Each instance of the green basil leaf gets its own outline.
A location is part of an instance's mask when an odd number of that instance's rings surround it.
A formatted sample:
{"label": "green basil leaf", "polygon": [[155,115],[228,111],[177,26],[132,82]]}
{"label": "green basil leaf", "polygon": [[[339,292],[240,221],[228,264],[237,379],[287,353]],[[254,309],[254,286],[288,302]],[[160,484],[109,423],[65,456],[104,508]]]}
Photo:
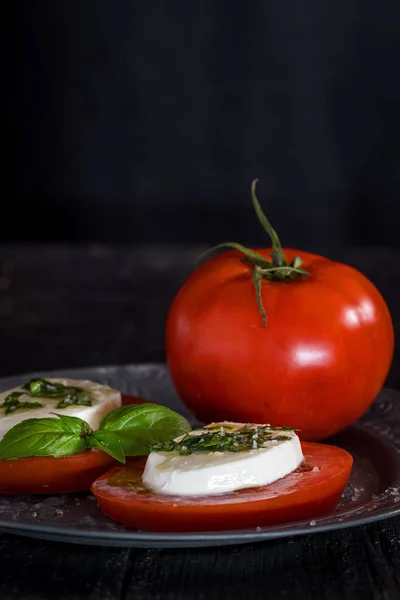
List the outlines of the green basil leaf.
{"label": "green basil leaf", "polygon": [[14,403],[16,399],[17,400],[18,400],[22,397],[20,396],[24,396],[28,395],[24,392],[14,391],[7,395],[4,401],[4,405],[9,405]]}
{"label": "green basil leaf", "polygon": [[82,434],[74,433],[71,428],[71,424],[64,421],[64,419],[52,418],[38,418],[28,419],[21,422],[8,431],[0,442],[0,458],[5,459],[12,459],[33,456],[46,456],[61,457],[74,455],[85,449],[86,445],[86,441]]}
{"label": "green basil leaf", "polygon": [[177,413],[166,407],[151,403],[126,406],[115,409],[106,414],[101,420],[99,430],[104,431],[111,431],[116,434],[122,445],[126,456],[148,455],[153,444],[177,437],[190,431],[191,427],[188,421]]}
{"label": "green basil leaf", "polygon": [[29,398],[28,394],[25,392],[14,391],[7,395],[5,399],[3,404],[0,405],[0,408],[5,408],[5,416],[17,411],[24,411],[38,408],[42,406],[42,404],[35,402],[30,402],[25,399]]}
{"label": "green basil leaf", "polygon": [[31,380],[26,384],[21,387],[29,392],[28,393],[32,396],[51,397],[58,397],[64,395],[67,388],[62,384],[54,382],[50,382],[42,378],[36,378]]}
{"label": "green basil leaf", "polygon": [[125,455],[123,447],[116,434],[110,431],[103,431],[99,430],[99,431],[94,432],[91,436],[87,438],[87,448],[98,448],[109,455],[114,458],[118,461],[122,463],[126,463]]}
{"label": "green basil leaf", "polygon": [[92,430],[88,424],[82,419],[78,417],[61,414],[55,413],[51,413],[58,417],[58,419],[63,423],[64,429],[69,431],[74,434],[84,437],[91,435]]}
{"label": "green basil leaf", "polygon": [[65,396],[56,406],[57,409],[63,409],[73,405],[82,406],[92,406],[91,395],[84,391],[77,391],[79,392],[70,393]]}
{"label": "green basil leaf", "polygon": [[0,405],[5,407],[5,414],[6,416],[13,413],[17,411],[24,411],[38,408],[42,407],[42,404],[35,402],[22,402],[17,399],[12,400],[14,401],[10,401],[6,404]]}
{"label": "green basil leaf", "polygon": [[[42,378],[36,378],[22,386],[22,387],[31,398],[36,396],[50,398],[61,398],[56,408],[66,408],[71,405],[75,405],[92,406],[92,395],[87,391],[80,387],[70,386],[66,386],[60,383],[52,382],[46,380]],[[20,392],[14,392],[14,394],[20,394]]]}

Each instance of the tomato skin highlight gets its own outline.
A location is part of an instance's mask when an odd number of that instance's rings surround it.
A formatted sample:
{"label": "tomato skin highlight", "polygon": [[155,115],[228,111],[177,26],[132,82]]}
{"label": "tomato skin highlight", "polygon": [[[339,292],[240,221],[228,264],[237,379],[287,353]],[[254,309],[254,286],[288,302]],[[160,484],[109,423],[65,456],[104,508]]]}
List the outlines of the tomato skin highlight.
{"label": "tomato skin highlight", "polygon": [[[299,470],[270,485],[217,496],[197,497],[177,497],[143,492],[141,477],[145,461],[137,462],[125,467],[117,467],[94,482],[91,489],[105,515],[126,526],[145,531],[162,532],[193,532],[243,529],[252,527],[274,525],[318,517],[332,513],[339,502],[351,472],[353,459],[349,453],[342,449],[327,445],[304,442],[302,446],[307,470]],[[131,481],[131,485],[119,487],[107,483],[109,479],[118,481],[119,476]]]}
{"label": "tomato skin highlight", "polygon": [[[85,491],[89,490],[94,480],[118,463],[113,458],[101,451],[87,450],[74,456],[58,458],[48,457],[29,457],[10,460],[0,459],[0,494],[58,494]],[[137,404],[148,402],[143,398],[122,394],[122,405]]]}
{"label": "tomato skin highlight", "polygon": [[[361,273],[349,266],[307,252],[283,249],[288,262],[299,256],[304,260],[302,266],[310,275],[290,282],[262,282],[262,298],[268,324],[264,329],[252,281],[252,266],[242,260],[242,255],[235,250],[224,252],[206,262],[193,272],[181,288],[171,306],[166,323],[166,350],[168,366],[175,389],[183,402],[199,421],[206,422],[229,420],[240,422],[269,423],[274,426],[292,426],[300,430],[299,437],[304,440],[317,441],[325,439],[349,426],[371,405],[384,383],[392,361],[394,346],[394,331],[388,308],[377,288]],[[267,258],[271,249],[256,250]]]}

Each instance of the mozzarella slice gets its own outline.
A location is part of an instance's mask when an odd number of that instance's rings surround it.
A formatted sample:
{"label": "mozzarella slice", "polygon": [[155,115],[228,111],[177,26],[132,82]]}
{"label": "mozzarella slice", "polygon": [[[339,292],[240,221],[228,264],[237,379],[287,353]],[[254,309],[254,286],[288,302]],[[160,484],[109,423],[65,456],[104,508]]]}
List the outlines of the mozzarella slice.
{"label": "mozzarella slice", "polygon": [[[179,496],[200,496],[227,493],[242,489],[267,485],[287,475],[296,469],[303,461],[303,455],[299,438],[294,431],[271,430],[278,436],[283,435],[289,439],[265,441],[263,446],[246,451],[234,452],[227,451],[221,452],[196,451],[188,455],[181,455],[177,452],[152,452],[148,457],[142,478],[145,486],[158,493]],[[203,435],[207,429],[191,431],[190,435]],[[226,432],[231,427],[240,427],[244,424],[227,423]],[[223,422],[217,426],[224,426]],[[254,429],[258,426],[253,424]],[[180,441],[182,437],[175,440]]]}
{"label": "mozzarella slice", "polygon": [[0,396],[0,439],[2,439],[7,431],[17,424],[24,420],[31,418],[36,418],[55,417],[54,412],[71,416],[79,417],[88,423],[92,429],[97,429],[99,425],[100,420],[104,414],[115,408],[121,406],[121,396],[120,392],[108,386],[86,380],[78,380],[62,378],[46,378],[47,381],[63,384],[65,386],[79,387],[90,392],[92,405],[90,406],[82,406],[72,405],[62,409],[55,408],[62,398],[49,398],[37,396],[31,397],[21,397],[21,400],[26,400],[32,402],[38,402],[43,405],[39,408],[18,410],[6,416],[4,408],[1,406],[4,402],[5,398],[12,392],[24,391],[20,386],[1,393]]}

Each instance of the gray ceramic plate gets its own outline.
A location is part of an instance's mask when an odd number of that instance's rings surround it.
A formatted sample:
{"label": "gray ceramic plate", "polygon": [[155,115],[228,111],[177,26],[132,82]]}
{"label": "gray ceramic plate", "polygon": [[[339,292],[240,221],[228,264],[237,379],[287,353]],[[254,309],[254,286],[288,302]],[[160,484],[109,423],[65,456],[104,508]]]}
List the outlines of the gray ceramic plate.
{"label": "gray ceramic plate", "polygon": [[[97,505],[94,497],[89,493],[54,496],[0,496],[0,530],[8,532],[37,538],[76,543],[125,547],[186,547],[237,544],[355,526],[400,514],[400,394],[391,390],[383,390],[372,407],[357,424],[330,441],[350,451],[354,458],[352,475],[339,506],[333,515],[305,522],[297,522],[286,525],[245,530],[205,533],[181,534],[168,534],[146,533],[128,529],[104,517]],[[138,395],[168,406],[190,418],[189,414],[177,397],[165,365],[136,365],[99,367],[30,374],[0,379],[0,389],[5,390],[24,382],[32,376],[66,376],[103,382],[128,394]]]}

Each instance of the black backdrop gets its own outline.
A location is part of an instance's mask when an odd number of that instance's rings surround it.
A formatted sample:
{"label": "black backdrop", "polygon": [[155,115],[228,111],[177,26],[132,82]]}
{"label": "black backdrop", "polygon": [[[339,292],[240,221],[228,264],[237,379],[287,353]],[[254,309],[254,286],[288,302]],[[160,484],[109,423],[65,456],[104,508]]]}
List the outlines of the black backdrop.
{"label": "black backdrop", "polygon": [[16,117],[18,124],[17,202],[11,207],[21,224],[4,232],[6,239],[57,239],[134,242],[139,241],[221,241],[227,238],[259,243],[264,240],[249,203],[250,181],[259,176],[259,197],[286,244],[314,248],[329,244],[371,244],[400,245],[400,0],[307,0],[249,0],[245,3],[217,1],[108,0],[28,0],[19,3],[19,51]]}

